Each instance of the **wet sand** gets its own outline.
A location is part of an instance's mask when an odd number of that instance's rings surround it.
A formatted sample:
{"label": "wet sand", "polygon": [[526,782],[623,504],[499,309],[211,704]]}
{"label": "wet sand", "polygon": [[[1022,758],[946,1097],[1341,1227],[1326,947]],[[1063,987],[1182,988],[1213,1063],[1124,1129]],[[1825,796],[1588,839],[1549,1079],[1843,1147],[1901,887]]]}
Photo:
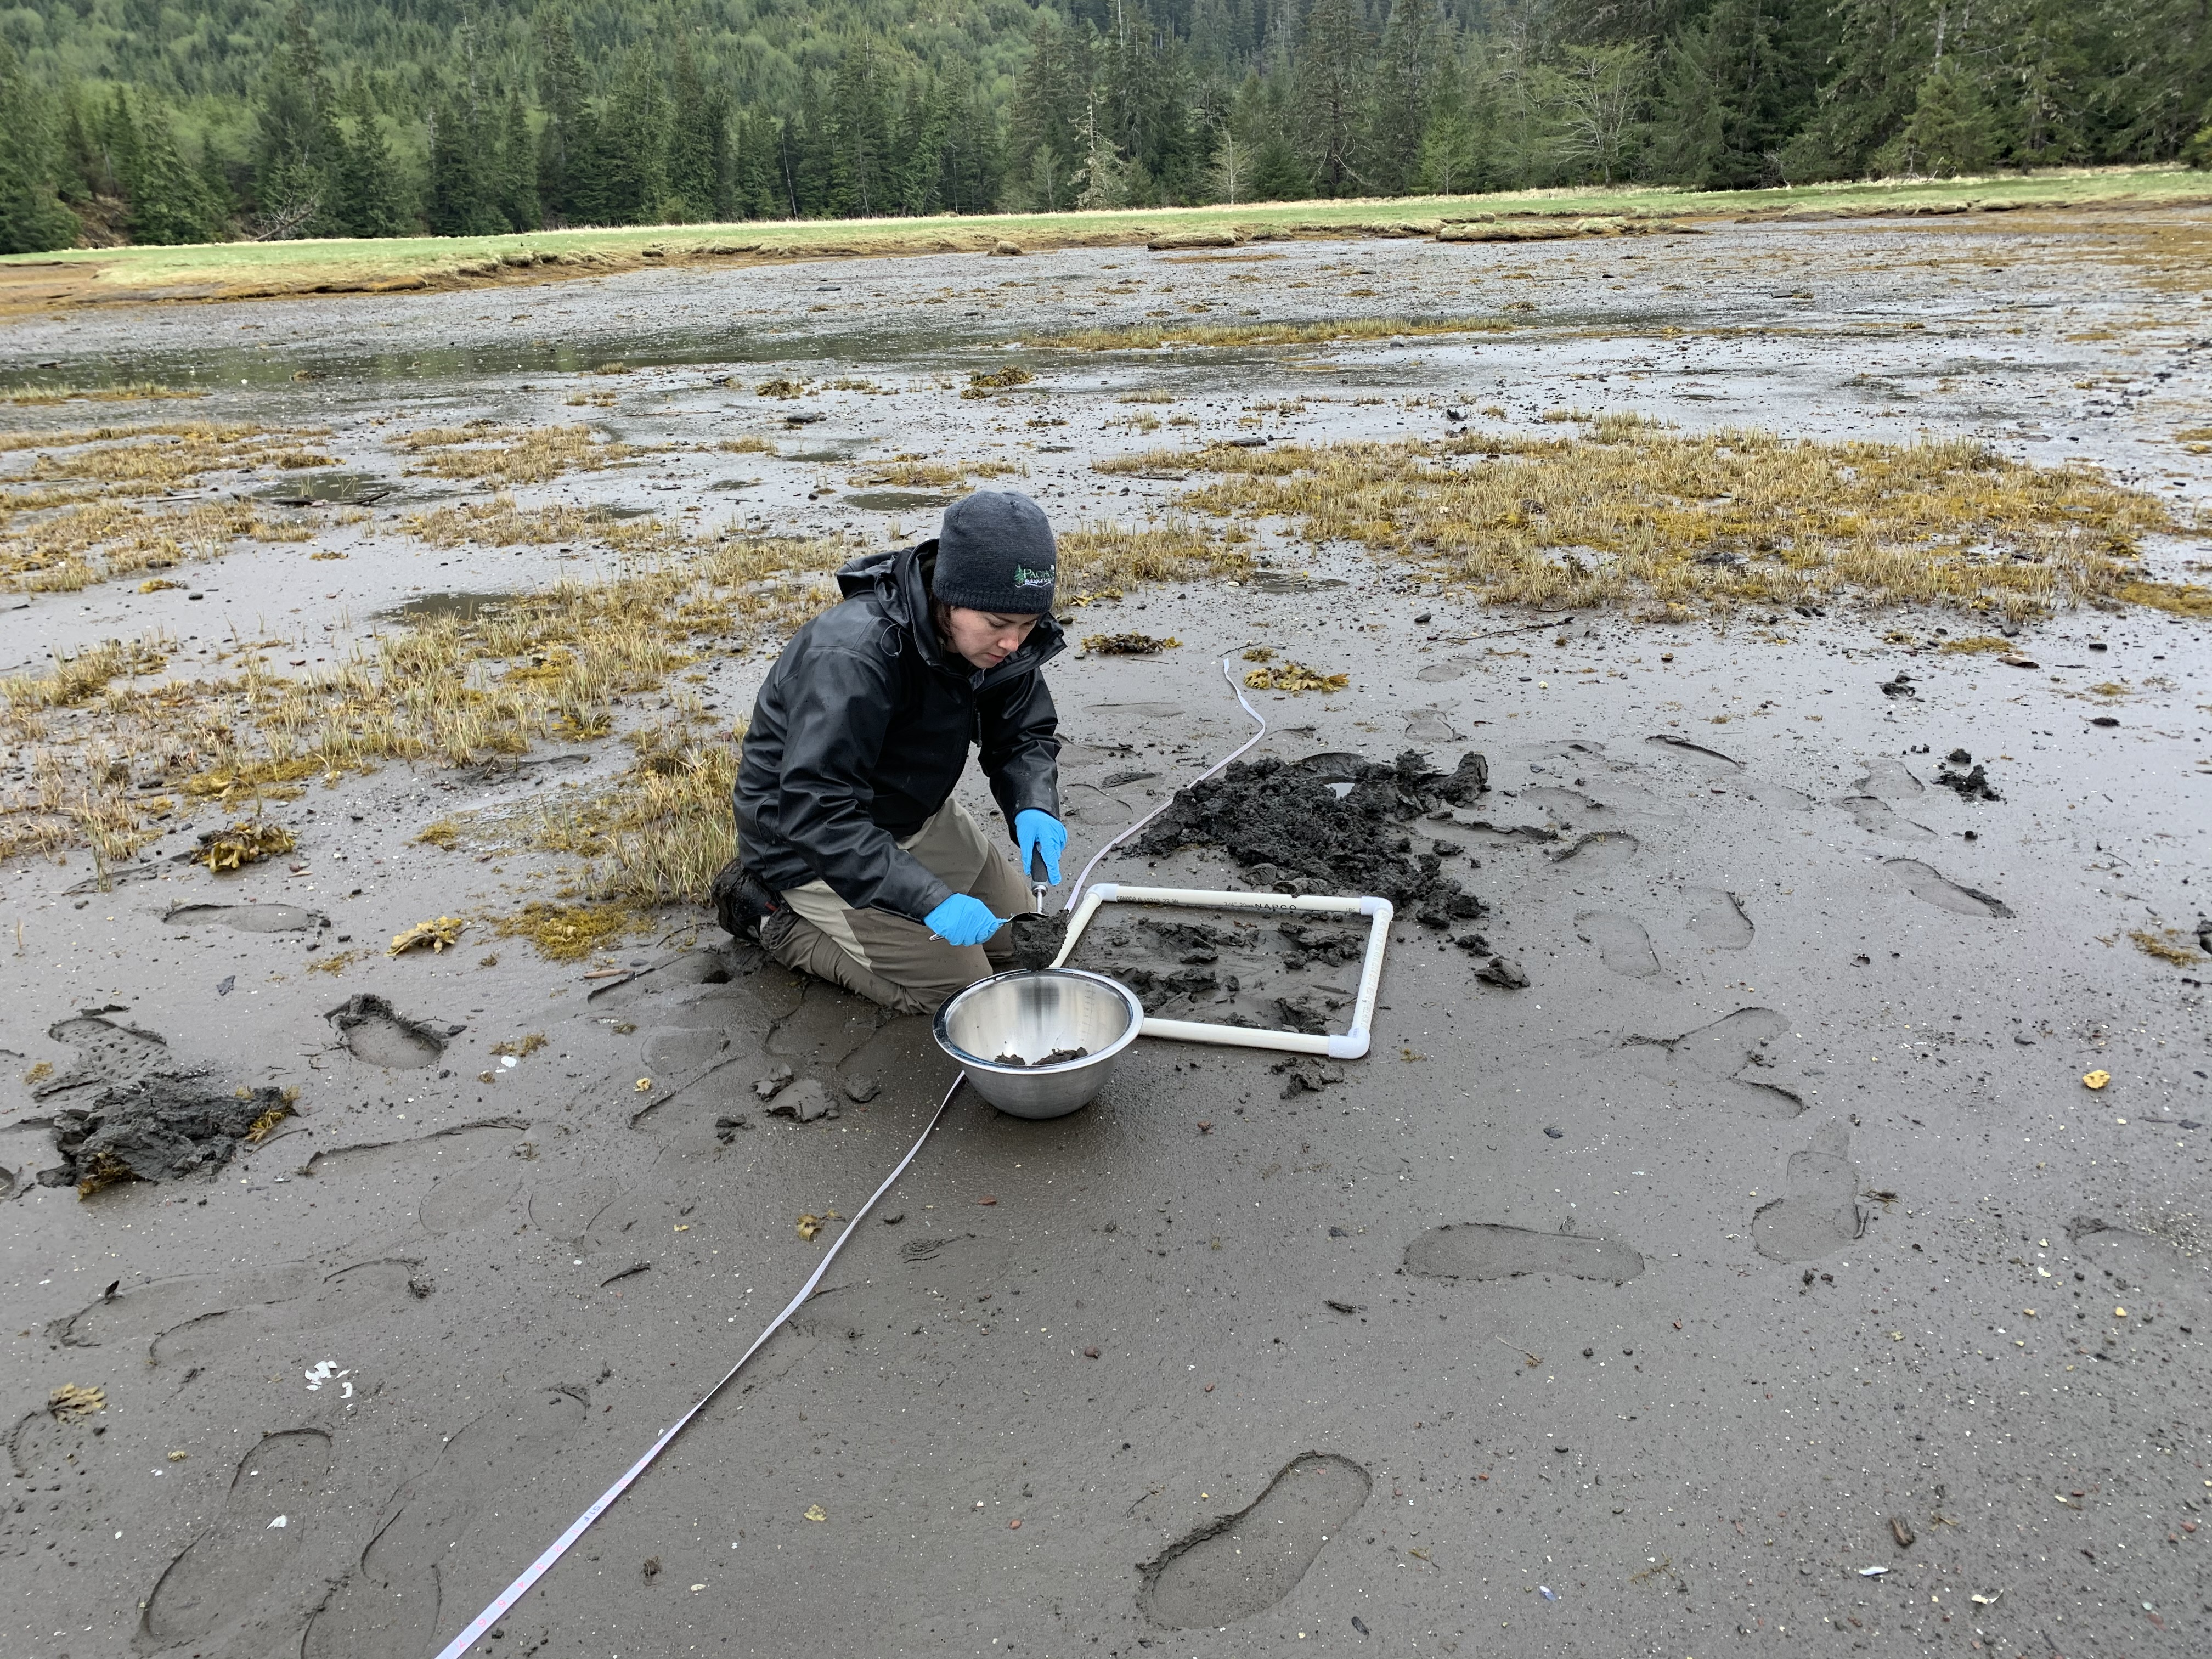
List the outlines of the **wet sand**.
{"label": "wet sand", "polygon": [[[2205,625],[2148,612],[2069,612],[2019,637],[2032,669],[1940,653],[1929,615],[1741,615],[1726,629],[1484,610],[1344,549],[1307,550],[1265,526],[1267,581],[1153,586],[1085,616],[1184,641],[1156,657],[1072,657],[1054,666],[1077,860],[1249,733],[1218,661],[1260,641],[1352,679],[1341,694],[1262,696],[1266,756],[1487,756],[1491,793],[1418,828],[1492,914],[1473,924],[1531,983],[1493,986],[1448,933],[1401,918],[1370,1057],[1294,1080],[1265,1054],[1140,1042],[1091,1108],[1042,1124],[964,1101],[798,1319],[507,1621],[487,1653],[1251,1653],[1294,1641],[1476,1654],[1762,1653],[1802,1637],[1872,1651],[2099,1652],[2205,1634],[2208,1054],[2203,969],[2144,954],[2130,933],[2195,935],[2212,812]],[[298,852],[224,877],[147,852],[151,878],[99,892],[83,854],[8,868],[11,1079],[44,1062],[82,1088],[14,1097],[1,1134],[11,1470],[0,1535],[11,1652],[389,1656],[434,1652],[732,1361],[819,1258],[797,1218],[854,1209],[909,1144],[951,1077],[927,1030],[735,952],[698,913],[672,913],[601,979],[489,940],[310,975],[316,954],[537,891],[553,860],[436,853],[409,839],[434,817],[527,802],[547,783],[393,764],[288,808]],[[192,412],[334,428],[323,447],[397,491],[313,546],[242,547],[171,592],[9,596],[0,669],[159,626],[196,648],[286,630],[335,659],[403,602],[533,586],[593,563],[551,548],[427,550],[395,522],[449,483],[404,477],[378,426],[581,418],[645,443],[767,434],[792,455],[671,453],[514,492],[792,532],[925,533],[927,508],[850,503],[871,454],[1005,459],[1063,523],[1163,511],[1182,485],[1091,471],[1094,459],[1200,437],[1396,435],[1445,429],[1447,398],[1525,422],[1566,404],[1817,436],[1963,434],[2201,501],[2207,463],[2172,441],[2212,404],[2203,294],[2100,256],[2094,225],[1757,227],[1632,243],[1294,245],[1268,261],[1181,263],[1115,250],[657,275],[476,294],[125,312],[11,327],[8,362],[226,388]],[[298,1114],[211,1178],[54,1189],[49,1116],[105,1079],[197,1067],[224,1088],[298,1088]],[[1048,357],[1020,393],[958,398],[1021,331],[1201,303],[1276,318],[1486,311],[1526,292],[1530,331],[1317,350]],[[1104,863],[1107,879],[1242,886],[1238,867],[1206,849]],[[754,1084],[786,1065],[837,1107],[807,1121],[769,1116]],[[769,653],[705,662],[702,702],[741,714]],[[779,370],[888,388],[763,399],[746,388]],[[2002,799],[1969,801],[1936,781],[1962,748]],[[611,777],[619,744],[568,744],[568,780]],[[105,1410],[67,1421],[46,1408],[64,1383],[105,1389]],[[1079,964],[1169,966],[1097,933]],[[1352,969],[1253,957],[1323,994]],[[88,423],[68,409],[9,410],[15,425]],[[2202,542],[2145,550],[2178,578]]]}

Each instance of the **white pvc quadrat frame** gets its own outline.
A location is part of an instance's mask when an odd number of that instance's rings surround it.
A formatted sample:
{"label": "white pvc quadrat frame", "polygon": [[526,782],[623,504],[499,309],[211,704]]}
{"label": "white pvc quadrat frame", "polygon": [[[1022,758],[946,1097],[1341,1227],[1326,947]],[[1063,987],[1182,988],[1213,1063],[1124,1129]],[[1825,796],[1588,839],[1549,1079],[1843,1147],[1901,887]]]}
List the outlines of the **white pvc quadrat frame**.
{"label": "white pvc quadrat frame", "polygon": [[1347,897],[1157,888],[1101,883],[1089,888],[1069,922],[1062,948],[1050,966],[1063,967],[1100,905],[1115,902],[1306,915],[1361,915],[1370,920],[1350,1030],[1341,1034],[1322,1035],[1147,1017],[1139,1026],[1141,1036],[1325,1055],[1330,1059],[1353,1060],[1365,1056],[1370,1045],[1373,1015],[1394,906],[1378,896]]}

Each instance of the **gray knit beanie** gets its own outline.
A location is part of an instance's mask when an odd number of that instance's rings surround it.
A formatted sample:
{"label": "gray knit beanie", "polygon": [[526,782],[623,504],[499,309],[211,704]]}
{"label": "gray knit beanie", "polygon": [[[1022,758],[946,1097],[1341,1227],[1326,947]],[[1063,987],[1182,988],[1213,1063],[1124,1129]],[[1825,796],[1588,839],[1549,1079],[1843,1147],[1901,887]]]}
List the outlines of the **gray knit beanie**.
{"label": "gray knit beanie", "polygon": [[1028,496],[1007,491],[983,490],[969,495],[948,507],[944,512],[931,587],[934,597],[945,605],[1003,615],[1024,615],[1051,611],[1056,579],[1056,542],[1042,508]]}

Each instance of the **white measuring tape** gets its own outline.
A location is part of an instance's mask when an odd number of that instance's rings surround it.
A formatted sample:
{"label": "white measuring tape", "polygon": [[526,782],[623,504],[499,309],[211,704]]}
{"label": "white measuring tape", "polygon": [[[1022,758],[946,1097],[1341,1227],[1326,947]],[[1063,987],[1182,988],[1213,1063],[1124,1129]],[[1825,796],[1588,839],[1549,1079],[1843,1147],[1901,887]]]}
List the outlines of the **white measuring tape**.
{"label": "white measuring tape", "polygon": [[846,1243],[854,1237],[872,1208],[902,1176],[921,1149],[967,1080],[963,1076],[955,1080],[915,1141],[875,1192],[862,1204],[792,1300],[758,1336],[731,1369],[675,1423],[465,1628],[440,1651],[439,1659],[458,1659],[502,1618],[709,1404],[811,1295]]}

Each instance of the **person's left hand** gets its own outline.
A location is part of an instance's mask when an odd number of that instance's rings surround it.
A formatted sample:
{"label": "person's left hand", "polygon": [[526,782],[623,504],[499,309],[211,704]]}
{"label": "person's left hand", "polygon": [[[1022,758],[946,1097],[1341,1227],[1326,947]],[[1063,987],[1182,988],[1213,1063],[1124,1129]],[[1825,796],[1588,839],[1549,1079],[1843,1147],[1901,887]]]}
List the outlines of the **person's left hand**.
{"label": "person's left hand", "polygon": [[1020,867],[1026,879],[1032,869],[1032,851],[1042,855],[1048,879],[1055,884],[1060,881],[1060,855],[1066,845],[1067,833],[1064,825],[1051,815],[1037,809],[1026,809],[1018,812],[1015,820]]}

